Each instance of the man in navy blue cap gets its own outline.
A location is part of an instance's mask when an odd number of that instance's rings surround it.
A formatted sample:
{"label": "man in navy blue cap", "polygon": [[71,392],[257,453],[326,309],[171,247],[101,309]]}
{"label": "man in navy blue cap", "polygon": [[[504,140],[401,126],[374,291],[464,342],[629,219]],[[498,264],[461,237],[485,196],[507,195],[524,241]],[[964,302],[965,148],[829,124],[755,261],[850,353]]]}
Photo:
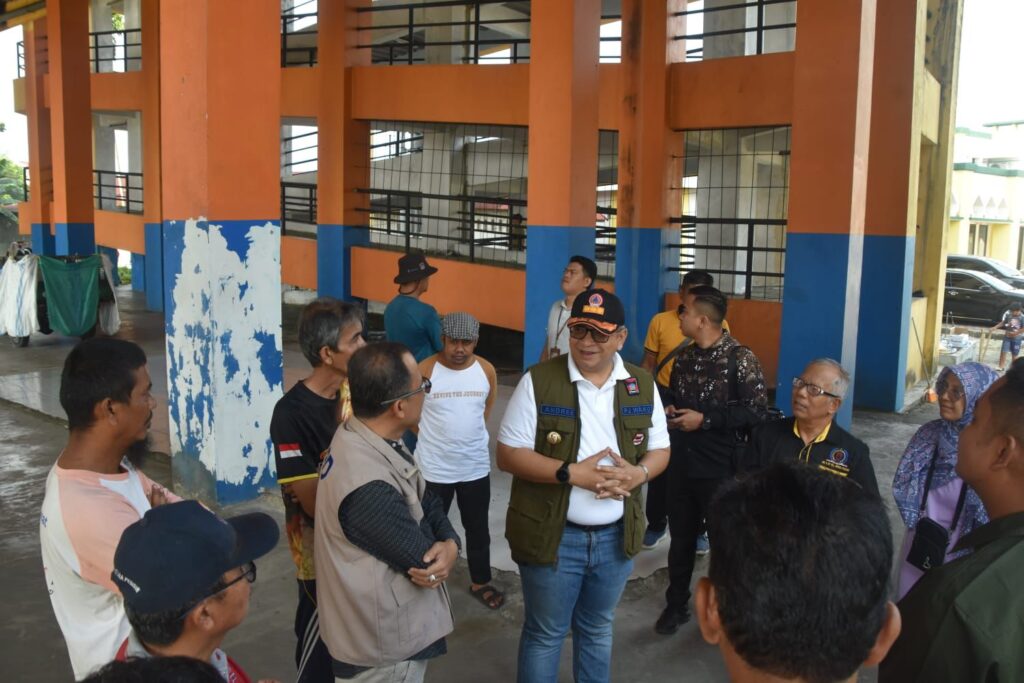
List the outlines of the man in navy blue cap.
{"label": "man in navy blue cap", "polygon": [[276,545],[279,535],[277,523],[266,513],[251,513],[223,519],[195,501],[183,501],[150,509],[142,519],[126,528],[115,552],[112,579],[121,591],[132,632],[119,649],[116,658],[186,656],[210,662],[227,681],[245,683],[251,681],[243,670],[219,648],[226,634],[243,620],[247,614],[251,583],[255,581],[256,571],[254,560],[266,554]]}

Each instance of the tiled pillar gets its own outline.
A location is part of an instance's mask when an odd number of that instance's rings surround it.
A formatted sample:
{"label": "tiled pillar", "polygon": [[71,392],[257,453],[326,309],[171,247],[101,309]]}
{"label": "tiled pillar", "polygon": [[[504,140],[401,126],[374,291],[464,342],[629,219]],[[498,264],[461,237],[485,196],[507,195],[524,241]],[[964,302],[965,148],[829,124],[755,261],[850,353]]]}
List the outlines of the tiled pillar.
{"label": "tiled pillar", "polygon": [[175,486],[186,495],[226,503],[251,498],[276,482],[269,428],[273,407],[282,390],[280,231],[278,212],[280,97],[279,59],[280,4],[277,0],[178,0],[160,3],[161,131],[163,222],[162,244],[164,273],[170,445]]}
{"label": "tiled pillar", "polygon": [[528,154],[528,208],[524,366],[532,365],[539,358],[543,345],[548,312],[552,303],[562,296],[559,285],[562,271],[572,254],[594,257],[598,136],[598,67],[600,4],[589,0],[561,0],[557,2],[542,2],[531,4],[531,27]]}
{"label": "tiled pillar", "polygon": [[[795,55],[791,178],[778,382],[784,389],[811,359],[826,356],[838,360],[855,377],[866,198],[875,15],[875,0],[814,0],[798,3],[798,43]],[[841,424],[850,425],[853,401],[846,400],[837,418]],[[778,404],[788,412],[791,394],[783,389],[778,395]]]}

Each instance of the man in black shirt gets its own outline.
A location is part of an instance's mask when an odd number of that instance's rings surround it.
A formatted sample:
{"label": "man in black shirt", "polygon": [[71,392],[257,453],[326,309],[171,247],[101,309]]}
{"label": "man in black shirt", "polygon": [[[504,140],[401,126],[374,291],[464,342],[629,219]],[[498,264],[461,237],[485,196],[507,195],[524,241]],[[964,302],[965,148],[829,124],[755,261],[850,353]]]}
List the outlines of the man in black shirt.
{"label": "man in black shirt", "polygon": [[793,417],[764,424],[754,429],[743,469],[754,469],[779,461],[802,461],[834,475],[850,478],[872,495],[879,496],[878,485],[867,445],[847,432],[834,422],[834,416],[841,405],[849,385],[849,375],[836,360],[824,358],[812,361],[792,383],[792,403]]}
{"label": "man in black shirt", "polygon": [[274,445],[278,481],[284,498],[287,536],[297,571],[299,602],[296,614],[295,631],[297,637],[296,662],[299,683],[334,682],[330,656],[319,636],[313,546],[313,528],[318,472],[323,453],[327,450],[339,423],[347,419],[351,409],[347,377],[348,360],[354,352],[364,346],[362,312],[358,307],[325,296],[307,305],[300,315],[298,337],[303,354],[312,366],[312,374],[295,384],[276,404],[270,427],[271,438]]}
{"label": "man in black shirt", "polygon": [[655,631],[664,635],[672,634],[691,617],[688,605],[698,531],[714,493],[720,484],[735,474],[739,444],[737,433],[762,421],[767,400],[765,384],[758,360],[749,349],[740,345],[722,326],[727,310],[727,298],[713,286],[691,287],[683,299],[679,315],[681,332],[695,342],[683,350],[675,360],[670,381],[673,404],[666,407],[669,428],[682,431],[681,438],[674,442],[668,472],[669,524],[671,539],[668,562],[670,583],[666,595],[667,605],[655,624]]}

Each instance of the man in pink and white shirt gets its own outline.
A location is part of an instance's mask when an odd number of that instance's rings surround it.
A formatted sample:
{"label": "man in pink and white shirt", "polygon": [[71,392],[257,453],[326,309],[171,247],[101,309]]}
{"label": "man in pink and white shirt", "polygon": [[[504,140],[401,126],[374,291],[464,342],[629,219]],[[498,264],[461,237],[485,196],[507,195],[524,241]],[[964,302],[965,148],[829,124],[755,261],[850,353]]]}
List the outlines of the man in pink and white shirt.
{"label": "man in pink and white shirt", "polygon": [[132,463],[133,455],[145,453],[154,404],[144,351],[132,342],[106,338],[82,341],[68,354],[61,377],[60,400],[69,420],[69,439],[48,476],[40,520],[40,537],[45,577],[54,612],[67,645],[76,681],[82,678],[112,659],[130,631],[120,593],[111,580],[114,552],[124,528],[139,520],[149,508],[179,499],[138,471]]}

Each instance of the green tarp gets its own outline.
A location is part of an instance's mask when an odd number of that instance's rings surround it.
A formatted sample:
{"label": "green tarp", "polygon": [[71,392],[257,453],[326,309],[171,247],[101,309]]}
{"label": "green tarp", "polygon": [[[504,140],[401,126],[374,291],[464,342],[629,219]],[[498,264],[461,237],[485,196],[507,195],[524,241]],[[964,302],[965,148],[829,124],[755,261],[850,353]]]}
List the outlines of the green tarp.
{"label": "green tarp", "polygon": [[99,297],[99,275],[102,264],[100,255],[94,255],[73,263],[66,263],[60,260],[44,256],[39,256],[39,267],[42,273],[44,285],[48,318],[53,329],[67,336],[80,337],[96,326]]}

